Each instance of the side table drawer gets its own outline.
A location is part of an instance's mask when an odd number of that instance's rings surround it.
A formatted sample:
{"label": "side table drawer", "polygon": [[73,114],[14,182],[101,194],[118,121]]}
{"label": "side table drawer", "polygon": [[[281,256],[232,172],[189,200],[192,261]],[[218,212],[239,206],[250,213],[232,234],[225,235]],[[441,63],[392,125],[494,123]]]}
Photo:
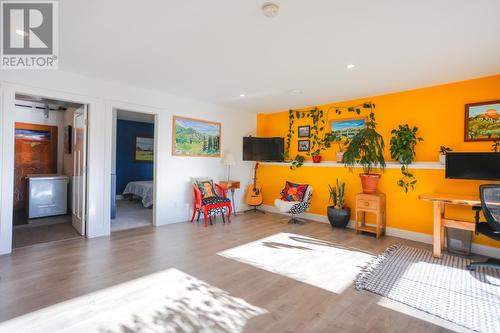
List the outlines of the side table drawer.
{"label": "side table drawer", "polygon": [[377,210],[378,206],[378,201],[373,200],[359,199],[358,199],[356,203],[357,210],[358,209],[362,209]]}

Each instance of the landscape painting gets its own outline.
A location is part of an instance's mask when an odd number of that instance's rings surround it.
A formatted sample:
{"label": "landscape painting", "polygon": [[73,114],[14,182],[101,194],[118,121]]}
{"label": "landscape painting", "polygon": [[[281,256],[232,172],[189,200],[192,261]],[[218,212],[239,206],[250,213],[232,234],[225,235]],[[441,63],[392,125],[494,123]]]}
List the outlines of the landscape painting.
{"label": "landscape painting", "polygon": [[172,154],[178,156],[190,156],[213,157],[220,157],[221,155],[220,145],[221,129],[221,123],[174,116],[173,123],[173,130],[174,136],[173,141]]}
{"label": "landscape painting", "polygon": [[330,125],[331,132],[337,134],[341,137],[346,137],[344,138],[350,139],[358,133],[361,129],[365,128],[366,118],[361,118],[348,119],[338,120],[331,120]]}
{"label": "landscape painting", "polygon": [[500,140],[500,101],[490,101],[492,102],[487,102],[468,104],[465,107],[465,131],[464,136],[465,141],[491,141]]}
{"label": "landscape painting", "polygon": [[146,137],[136,136],[135,141],[134,162],[153,162],[154,158],[154,139],[150,137]]}

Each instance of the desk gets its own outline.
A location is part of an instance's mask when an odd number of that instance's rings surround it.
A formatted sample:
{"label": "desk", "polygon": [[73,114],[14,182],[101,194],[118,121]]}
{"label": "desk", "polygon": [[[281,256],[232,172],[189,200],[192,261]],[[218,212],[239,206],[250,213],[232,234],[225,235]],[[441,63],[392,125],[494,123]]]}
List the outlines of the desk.
{"label": "desk", "polygon": [[445,204],[475,207],[482,206],[478,196],[432,193],[419,195],[419,199],[433,202],[433,256],[439,258],[441,257],[441,253],[444,246],[445,237],[444,236],[444,228],[447,227],[471,231],[475,231],[475,222],[456,220],[445,218]]}
{"label": "desk", "polygon": [[234,194],[235,190],[240,188],[240,182],[238,181],[229,180],[227,181],[220,181],[219,184],[223,189],[232,191],[231,192],[233,209],[233,214],[236,215],[237,215],[236,210],[236,208],[234,204]]}

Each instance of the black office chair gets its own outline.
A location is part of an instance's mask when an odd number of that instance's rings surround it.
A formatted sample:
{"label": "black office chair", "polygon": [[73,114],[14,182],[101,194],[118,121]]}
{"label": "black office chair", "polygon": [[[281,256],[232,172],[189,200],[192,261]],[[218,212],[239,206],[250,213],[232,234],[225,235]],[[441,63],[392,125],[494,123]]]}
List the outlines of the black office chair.
{"label": "black office chair", "polygon": [[[479,222],[479,210],[476,214],[476,234],[480,233],[490,238],[500,241],[500,184],[491,184],[489,185],[480,185],[480,190],[481,208],[486,219],[486,222]],[[491,267],[500,268],[500,260],[492,258],[490,258],[482,262],[472,262],[466,267],[470,270],[474,270],[478,267]]]}

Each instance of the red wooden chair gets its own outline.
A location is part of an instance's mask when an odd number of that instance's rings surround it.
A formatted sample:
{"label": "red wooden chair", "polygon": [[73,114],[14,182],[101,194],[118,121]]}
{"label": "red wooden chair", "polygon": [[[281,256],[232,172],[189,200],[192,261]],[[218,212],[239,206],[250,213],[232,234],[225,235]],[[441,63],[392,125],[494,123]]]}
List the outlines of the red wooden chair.
{"label": "red wooden chair", "polygon": [[193,184],[194,201],[193,204],[193,213],[191,221],[193,223],[195,216],[198,212],[197,221],[199,221],[200,215],[202,211],[204,215],[204,224],[206,228],[208,225],[208,219],[212,212],[219,210],[221,213],[224,222],[224,210],[227,209],[228,215],[228,222],[231,222],[230,218],[232,211],[231,201],[227,197],[227,190],[223,189],[219,184],[215,184],[215,189],[217,196],[212,197],[204,199],[202,198],[202,194],[200,190],[196,184]]}

